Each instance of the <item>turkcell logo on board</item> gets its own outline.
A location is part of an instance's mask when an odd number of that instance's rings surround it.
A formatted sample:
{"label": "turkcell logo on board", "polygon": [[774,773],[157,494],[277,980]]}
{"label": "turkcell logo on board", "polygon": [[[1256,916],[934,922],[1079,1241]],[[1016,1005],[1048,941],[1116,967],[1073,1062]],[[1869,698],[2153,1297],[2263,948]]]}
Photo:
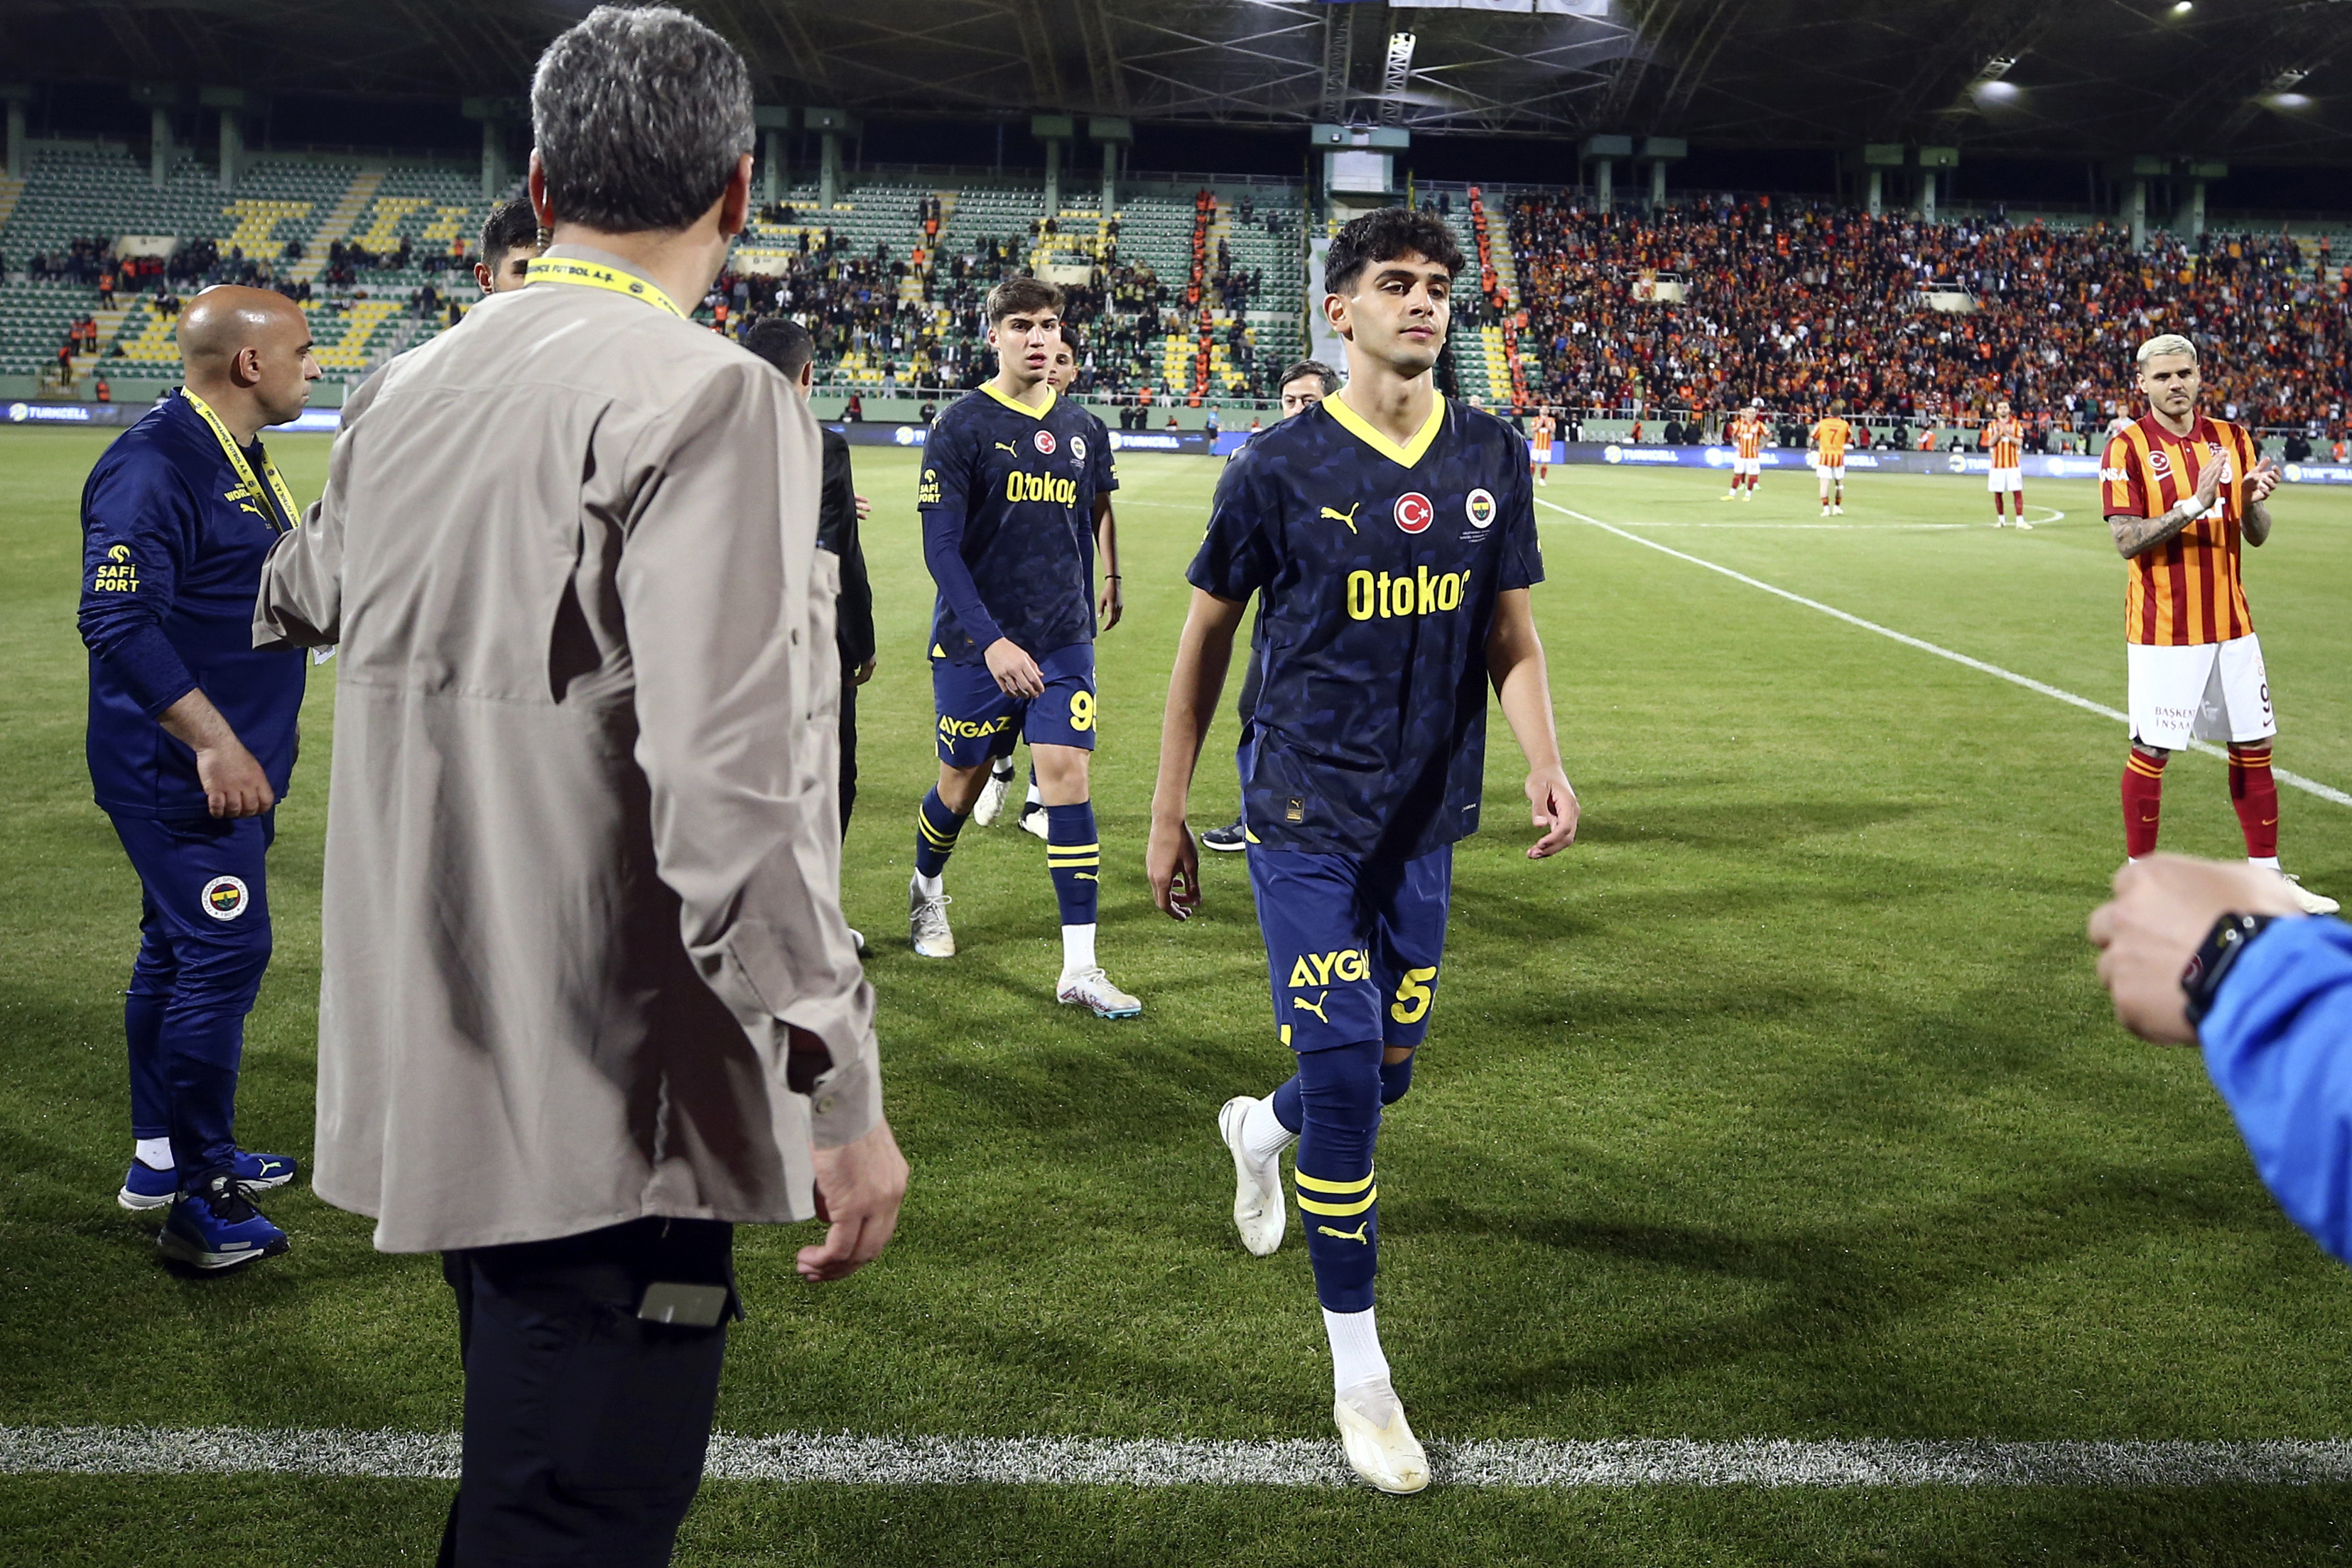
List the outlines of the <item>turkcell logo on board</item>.
{"label": "turkcell logo on board", "polygon": [[16,402],[8,405],[7,417],[11,423],[89,423],[93,416],[89,409],[79,405],[66,404],[43,405]]}
{"label": "turkcell logo on board", "polygon": [[1602,459],[1607,464],[1659,464],[1676,465],[1685,460],[1675,448],[1623,447],[1612,443],[1603,449]]}

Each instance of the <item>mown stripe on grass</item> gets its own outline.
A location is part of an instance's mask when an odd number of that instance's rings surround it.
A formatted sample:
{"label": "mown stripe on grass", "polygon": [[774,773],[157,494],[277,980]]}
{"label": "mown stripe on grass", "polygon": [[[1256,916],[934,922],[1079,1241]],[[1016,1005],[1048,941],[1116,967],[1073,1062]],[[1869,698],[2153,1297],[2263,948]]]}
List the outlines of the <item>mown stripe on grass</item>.
{"label": "mown stripe on grass", "polygon": [[[1454,1486],[1535,1489],[1742,1486],[1788,1488],[2029,1487],[2120,1488],[2352,1483],[2352,1442],[2335,1440],[2210,1441],[1632,1440],[1613,1441],[1508,1440],[1429,1445],[1436,1479]],[[719,1433],[712,1441],[706,1475],[712,1479],[791,1484],[1345,1487],[1354,1485],[1333,1443],[1302,1440],[1257,1441],[900,1437],[802,1434],[759,1437]],[[0,1474],[270,1474],[373,1479],[454,1479],[459,1471],[457,1434],[322,1429],[0,1427]]]}
{"label": "mown stripe on grass", "polygon": [[[1538,497],[1538,504],[1601,530],[1889,639],[2127,726],[2128,716],[2102,704],[1953,650],[1914,637],[1664,544]],[[2352,795],[2320,782],[2273,766],[2275,780],[2340,805],[2352,807]],[[2227,756],[2225,748],[2200,740],[2193,741],[2190,748],[2215,757]]]}

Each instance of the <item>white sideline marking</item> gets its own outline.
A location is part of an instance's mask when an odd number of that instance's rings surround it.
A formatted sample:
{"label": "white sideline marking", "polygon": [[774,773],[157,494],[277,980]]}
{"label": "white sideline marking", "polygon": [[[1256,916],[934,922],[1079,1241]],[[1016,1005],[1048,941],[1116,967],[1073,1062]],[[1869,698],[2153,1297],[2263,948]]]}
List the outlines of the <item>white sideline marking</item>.
{"label": "white sideline marking", "polygon": [[[1538,497],[1538,503],[1591,526],[1879,635],[2127,726],[2128,716],[2104,705],[1960,653],[1896,631],[1690,554]],[[2352,807],[2352,794],[2274,766],[2273,771],[2277,781],[2342,806]],[[2226,757],[2226,748],[2200,740],[2191,742],[2191,749],[2211,756]]]}
{"label": "white sideline marking", "polygon": [[[1500,1440],[1428,1445],[1436,1479],[1459,1487],[1535,1489],[1738,1486],[1824,1488],[1949,1486],[2107,1488],[2352,1483],[2352,1440],[2120,1441],[1632,1439],[1613,1441]],[[721,1433],[712,1438],[705,1475],[718,1480],[863,1485],[1003,1485],[1354,1487],[1335,1443],[1308,1440],[973,1438],[799,1434],[756,1437]],[[289,1475],[386,1479],[455,1479],[459,1470],[457,1434],[322,1429],[0,1427],[0,1473],[104,1475]]]}

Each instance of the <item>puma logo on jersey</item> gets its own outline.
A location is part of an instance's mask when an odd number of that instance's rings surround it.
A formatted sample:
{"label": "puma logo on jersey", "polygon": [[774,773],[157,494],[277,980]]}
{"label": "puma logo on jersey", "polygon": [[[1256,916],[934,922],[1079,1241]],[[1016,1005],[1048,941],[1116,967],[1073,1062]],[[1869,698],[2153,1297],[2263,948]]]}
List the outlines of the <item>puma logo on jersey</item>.
{"label": "puma logo on jersey", "polygon": [[1011,444],[1001,442],[993,443],[994,449],[1002,450],[1018,456],[1017,447]]}
{"label": "puma logo on jersey", "polygon": [[1370,1221],[1360,1222],[1355,1231],[1343,1231],[1326,1225],[1317,1225],[1318,1233],[1341,1239],[1351,1240],[1369,1246],[1370,1242],[1367,1233]]}
{"label": "puma logo on jersey", "polygon": [[1345,513],[1328,506],[1322,507],[1318,519],[1328,518],[1340,521],[1347,526],[1351,533],[1358,532],[1353,518],[1362,503],[1359,502],[1349,508]]}
{"label": "puma logo on jersey", "polygon": [[1328,1027],[1329,1021],[1324,1010],[1323,1000],[1328,990],[1319,991],[1317,1000],[1311,1003],[1297,996],[1291,998],[1295,1009],[1309,1012]]}

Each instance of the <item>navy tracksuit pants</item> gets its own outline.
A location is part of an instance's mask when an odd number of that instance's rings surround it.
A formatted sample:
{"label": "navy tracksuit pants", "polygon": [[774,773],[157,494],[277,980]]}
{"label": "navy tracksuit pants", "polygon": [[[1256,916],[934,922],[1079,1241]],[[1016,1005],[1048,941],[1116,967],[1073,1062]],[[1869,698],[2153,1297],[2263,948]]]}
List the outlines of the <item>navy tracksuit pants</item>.
{"label": "navy tracksuit pants", "polygon": [[235,1160],[234,1111],[247,1017],[272,953],[264,857],[274,837],[274,812],[253,818],[170,820],[115,816],[114,827],[142,884],[142,942],[124,1007],[134,1138],[170,1137],[183,1190],[189,1190]]}

